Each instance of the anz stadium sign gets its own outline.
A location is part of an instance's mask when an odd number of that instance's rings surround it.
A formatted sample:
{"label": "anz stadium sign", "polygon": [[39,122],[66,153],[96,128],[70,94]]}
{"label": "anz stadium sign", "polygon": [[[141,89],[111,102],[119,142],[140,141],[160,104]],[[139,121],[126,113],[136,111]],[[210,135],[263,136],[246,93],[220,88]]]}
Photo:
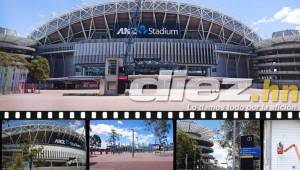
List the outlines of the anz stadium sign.
{"label": "anz stadium sign", "polygon": [[136,28],[130,28],[122,27],[117,30],[116,35],[120,36],[121,35],[125,36],[128,35],[132,34],[141,37],[154,36],[152,37],[165,36],[178,36],[179,34],[179,30],[173,29],[168,29],[164,27],[160,28],[156,28],[148,27],[142,24],[141,24]]}
{"label": "anz stadium sign", "polygon": [[55,139],[53,143],[53,144],[64,145],[78,148],[82,148],[79,144],[66,139]]}

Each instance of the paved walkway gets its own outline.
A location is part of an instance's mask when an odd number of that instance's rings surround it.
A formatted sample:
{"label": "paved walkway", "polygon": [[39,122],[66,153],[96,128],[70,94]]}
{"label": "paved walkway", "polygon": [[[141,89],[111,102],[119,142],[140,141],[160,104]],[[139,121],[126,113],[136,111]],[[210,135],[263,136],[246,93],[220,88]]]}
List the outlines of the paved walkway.
{"label": "paved walkway", "polygon": [[113,154],[103,155],[94,155],[90,157],[90,169],[93,170],[172,170],[173,168],[173,156],[162,156],[154,155],[154,153],[135,153],[135,157],[133,159],[131,153],[123,153],[121,154],[117,154],[111,155]]}
{"label": "paved walkway", "polygon": [[[200,110],[221,111],[225,110],[230,111],[234,110],[237,111],[241,111],[246,110],[251,111],[274,110],[279,111],[300,109],[300,96],[297,103],[275,103],[271,102],[267,103],[257,102],[259,103],[247,102],[221,102],[218,100],[210,102],[192,102],[185,99],[181,102],[159,102],[155,101],[149,102],[136,102],[132,100],[127,96],[63,96],[63,93],[69,92],[78,93],[94,93],[97,91],[95,90],[42,90],[40,94],[1,95],[0,96],[0,110],[11,111],[50,111],[59,111],[63,110],[66,111],[70,110],[75,111],[93,111],[97,110],[116,111],[134,111],[138,108],[139,111],[160,111],[193,110],[195,111]],[[261,94],[261,90],[251,89],[244,93],[253,94]],[[291,107],[284,107],[289,106]]]}

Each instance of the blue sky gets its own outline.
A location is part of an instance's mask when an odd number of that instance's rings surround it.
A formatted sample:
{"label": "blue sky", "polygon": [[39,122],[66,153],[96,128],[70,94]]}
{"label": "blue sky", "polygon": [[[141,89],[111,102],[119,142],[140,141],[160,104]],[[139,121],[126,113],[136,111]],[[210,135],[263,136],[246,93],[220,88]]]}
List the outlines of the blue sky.
{"label": "blue sky", "polygon": [[[122,136],[120,138],[120,144],[122,145],[126,145],[131,144],[132,140],[132,133],[131,129],[135,129],[136,133],[135,132],[135,136],[138,136],[138,139],[135,138],[136,142],[138,142],[141,147],[144,143],[144,146],[148,146],[148,144],[154,144],[156,139],[152,133],[146,129],[145,124],[143,120],[99,120],[95,121],[90,121],[92,131],[91,131],[90,135],[96,134],[100,136],[102,140],[102,147],[106,147],[106,142],[112,129],[115,129],[118,134],[119,132]],[[173,126],[172,121],[168,121],[168,122],[171,126],[171,128],[168,135],[168,141],[169,143],[173,143]]]}
{"label": "blue sky", "polygon": [[[251,2],[242,0],[191,0],[190,3],[196,4],[217,10],[229,15],[241,21],[255,30],[264,38],[271,37],[272,32],[284,29],[300,29],[300,0],[251,0]],[[15,29],[22,36],[26,36],[36,27],[46,22],[51,18],[58,16],[72,9],[88,5],[91,5],[96,3],[107,2],[103,0],[0,0],[0,26]],[[183,0],[177,0],[183,2],[188,2]]]}

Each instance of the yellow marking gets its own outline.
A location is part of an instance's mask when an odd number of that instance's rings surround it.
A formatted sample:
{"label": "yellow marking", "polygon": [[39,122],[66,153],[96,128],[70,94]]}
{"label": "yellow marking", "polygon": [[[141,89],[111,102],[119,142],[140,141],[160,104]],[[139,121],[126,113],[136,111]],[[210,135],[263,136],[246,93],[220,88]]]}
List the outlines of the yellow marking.
{"label": "yellow marking", "polygon": [[264,102],[268,102],[269,100],[269,93],[273,94],[272,95],[272,102],[278,102],[279,94],[279,87],[276,85],[271,85],[270,87],[270,80],[264,80],[264,88],[262,94],[262,101]]}
{"label": "yellow marking", "polygon": [[282,91],[281,98],[282,102],[286,102],[288,101],[288,97],[290,93],[291,95],[291,101],[293,102],[297,102],[298,100],[298,87],[296,85],[292,85],[288,86],[289,85],[283,85],[283,89]]}
{"label": "yellow marking", "polygon": [[255,158],[253,156],[240,156],[240,158],[248,159]]}
{"label": "yellow marking", "polygon": [[258,102],[259,100],[259,95],[255,94],[251,95],[251,101],[254,102]]}

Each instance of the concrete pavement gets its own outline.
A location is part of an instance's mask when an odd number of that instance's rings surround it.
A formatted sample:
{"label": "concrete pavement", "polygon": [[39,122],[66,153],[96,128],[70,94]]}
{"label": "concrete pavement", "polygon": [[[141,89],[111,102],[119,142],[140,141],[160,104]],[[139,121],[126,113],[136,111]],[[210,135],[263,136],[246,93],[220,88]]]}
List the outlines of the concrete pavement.
{"label": "concrete pavement", "polygon": [[[97,110],[114,111],[170,111],[199,111],[203,110],[208,111],[261,111],[266,110],[285,111],[300,110],[300,102],[293,103],[271,102],[266,103],[260,102],[255,103],[253,102],[222,102],[218,100],[207,102],[194,102],[184,99],[183,101],[177,102],[168,101],[164,102],[153,101],[149,102],[137,102],[130,99],[129,96],[63,96],[63,93],[68,93],[72,92],[77,93],[93,93],[98,92],[95,90],[42,90],[40,94],[27,94],[5,95],[0,95],[0,110],[5,111],[63,111],[93,111]],[[254,93],[261,94],[261,90],[255,89],[250,89],[243,93],[253,94]]]}
{"label": "concrete pavement", "polygon": [[120,154],[112,154],[94,155],[90,157],[90,169],[93,170],[147,170],[172,170],[173,168],[173,156],[162,156],[156,155],[153,153],[135,153],[135,157],[133,159],[131,153],[122,153]]}

